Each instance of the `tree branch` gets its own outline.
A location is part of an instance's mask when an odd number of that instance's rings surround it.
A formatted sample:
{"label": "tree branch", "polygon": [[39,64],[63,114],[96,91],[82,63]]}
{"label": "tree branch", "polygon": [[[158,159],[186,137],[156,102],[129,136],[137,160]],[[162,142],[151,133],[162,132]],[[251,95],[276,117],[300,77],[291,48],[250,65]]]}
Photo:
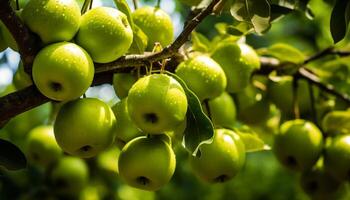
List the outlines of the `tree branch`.
{"label": "tree branch", "polygon": [[[170,67],[178,64],[177,60],[181,59],[178,52],[181,46],[186,42],[187,42],[191,33],[203,19],[212,13],[214,7],[220,0],[213,0],[209,5],[190,20],[188,22],[184,29],[171,45],[165,48],[161,52],[151,53],[146,53],[143,55],[130,55],[124,56],[111,63],[101,64],[95,63],[95,75],[93,85],[112,82],[113,73],[122,72],[129,72],[135,68],[166,59],[171,58]],[[42,43],[29,30],[16,15],[9,5],[9,0],[0,0],[0,18],[8,28],[13,35],[19,47],[21,56],[25,65],[26,72],[31,73],[31,69],[34,58],[39,49],[37,45]],[[39,92],[35,86],[30,86],[22,90],[12,93],[0,98],[0,128],[5,125],[5,123],[13,117],[49,101],[50,100]]]}
{"label": "tree branch", "polygon": [[39,50],[41,45],[40,39],[29,30],[19,18],[13,10],[10,5],[10,0],[0,0],[0,19],[10,32],[14,38],[18,46],[20,55],[24,65],[25,71],[31,75],[31,69],[35,56]]}

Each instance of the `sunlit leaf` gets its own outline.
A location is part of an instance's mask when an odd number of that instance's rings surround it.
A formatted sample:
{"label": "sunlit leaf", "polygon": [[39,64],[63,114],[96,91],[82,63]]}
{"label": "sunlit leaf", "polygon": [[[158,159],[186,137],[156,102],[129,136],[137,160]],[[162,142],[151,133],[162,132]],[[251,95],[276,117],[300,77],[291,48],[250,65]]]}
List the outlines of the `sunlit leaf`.
{"label": "sunlit leaf", "polygon": [[188,108],[186,116],[187,122],[186,128],[184,132],[184,136],[183,145],[192,155],[196,156],[198,152],[199,148],[202,144],[207,143],[207,144],[212,142],[212,138],[214,134],[214,128],[212,123],[203,111],[201,104],[199,100],[195,94],[189,89],[183,80],[176,75],[170,72],[166,72],[174,78],[181,84],[185,91],[187,97],[188,103]]}
{"label": "sunlit leaf", "polygon": [[241,21],[245,21],[251,23],[257,33],[262,33],[269,29],[271,25],[270,22],[270,5],[268,1],[266,0],[236,0],[231,6],[231,14],[236,20]]}
{"label": "sunlit leaf", "polygon": [[201,52],[208,52],[210,47],[210,41],[203,35],[197,32],[192,32],[191,34],[192,42],[192,46],[193,50]]}
{"label": "sunlit leaf", "polygon": [[274,57],[278,59],[283,62],[288,62],[297,64],[301,63],[305,60],[305,56],[302,52],[290,45],[282,43],[277,43],[259,52],[264,55],[269,55]]}
{"label": "sunlit leaf", "polygon": [[252,152],[269,150],[271,149],[270,146],[266,145],[264,141],[251,129],[247,126],[243,125],[244,126],[237,126],[233,127],[233,129],[241,138],[245,145],[246,152]]}

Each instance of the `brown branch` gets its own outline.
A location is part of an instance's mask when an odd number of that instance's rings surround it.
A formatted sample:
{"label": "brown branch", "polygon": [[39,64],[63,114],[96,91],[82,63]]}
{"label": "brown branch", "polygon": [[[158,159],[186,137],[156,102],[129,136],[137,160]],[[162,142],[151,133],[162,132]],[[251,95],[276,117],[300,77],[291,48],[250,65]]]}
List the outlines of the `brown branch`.
{"label": "brown branch", "polygon": [[10,0],[0,0],[0,19],[10,32],[14,38],[18,46],[22,61],[23,61],[26,72],[31,73],[31,69],[35,56],[40,48],[41,44],[40,40],[37,36],[30,32],[30,31],[19,18],[13,10],[10,5]]}
{"label": "brown branch", "polygon": [[125,67],[131,67],[129,66],[137,67],[147,65],[161,60],[166,59],[178,53],[178,51],[183,44],[188,41],[189,37],[192,32],[200,23],[206,17],[211,14],[214,7],[220,0],[213,0],[211,4],[200,12],[193,18],[189,21],[184,29],[171,45],[163,49],[162,51],[154,53],[148,53],[141,55],[130,55],[124,56],[113,62],[104,64],[95,64],[96,73],[106,72],[107,71],[111,71]]}
{"label": "brown branch", "polygon": [[315,85],[322,90],[339,98],[350,104],[350,99],[349,95],[338,92],[332,85],[321,82],[321,81],[318,76],[312,73],[305,68],[303,67],[298,70],[298,75],[302,78],[308,81],[312,84]]}
{"label": "brown branch", "polygon": [[[143,55],[128,55],[120,58],[113,62],[105,64],[99,64],[95,63],[95,75],[93,85],[98,85],[104,83],[111,83],[113,74],[117,72],[129,72],[137,67],[160,61],[165,59],[172,58],[170,61],[170,66],[178,65],[177,61],[183,59],[178,53],[181,46],[186,42],[187,42],[191,33],[205,17],[211,14],[214,7],[220,0],[213,0],[211,4],[196,15],[193,19],[189,21],[184,29],[171,45],[165,48],[161,52],[151,53],[146,53]],[[38,44],[41,44],[40,40],[30,32],[28,28],[24,25],[11,8],[8,0],[0,0],[0,18],[8,28],[13,35],[19,47],[21,56],[25,65],[26,71],[30,73],[33,61],[35,56],[38,51]],[[30,86],[22,90],[12,93],[0,98],[0,128],[5,125],[8,120],[15,116],[51,100],[39,93],[35,86]]]}

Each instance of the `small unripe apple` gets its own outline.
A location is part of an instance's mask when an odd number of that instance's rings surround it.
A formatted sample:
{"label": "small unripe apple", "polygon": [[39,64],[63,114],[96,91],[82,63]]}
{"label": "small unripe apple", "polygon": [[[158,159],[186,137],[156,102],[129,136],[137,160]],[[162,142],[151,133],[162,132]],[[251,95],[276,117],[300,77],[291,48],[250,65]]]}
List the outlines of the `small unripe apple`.
{"label": "small unripe apple", "polygon": [[254,50],[249,46],[245,44],[237,44],[234,40],[229,39],[225,42],[221,42],[214,50],[211,56],[222,68],[225,72],[227,79],[227,85],[226,90],[231,93],[242,91],[249,84],[252,72],[256,69],[260,68],[260,60],[258,56]]}
{"label": "small unripe apple", "polygon": [[23,62],[21,61],[19,64],[18,68],[15,74],[14,75],[13,79],[13,83],[15,86],[17,90],[19,90],[29,86],[33,84],[31,77],[27,74],[24,70]]}
{"label": "small unripe apple", "polygon": [[171,131],[184,120],[187,110],[187,97],[181,85],[173,78],[164,74],[153,74],[139,79],[131,88],[127,100],[127,106],[130,117],[141,130],[147,134],[160,134],[166,131]]}
{"label": "small unripe apple", "polygon": [[154,191],[159,189],[167,183],[169,182],[175,170],[176,162],[175,155],[170,145],[165,141],[159,137],[155,136],[151,137],[142,136],[132,140],[128,143],[125,146],[120,153],[118,162],[119,174],[124,181],[131,186],[145,190],[149,190]]}
{"label": "small unripe apple", "polygon": [[85,98],[83,99],[78,99],[74,101],[70,101],[63,105],[58,114],[54,126],[54,131],[57,142],[62,149],[69,154],[85,158],[93,157],[108,147],[114,142],[116,121],[114,114],[110,107],[105,103],[98,99],[90,98]]}
{"label": "small unripe apple", "polygon": [[165,12],[159,8],[151,7],[147,6],[145,7],[139,8],[132,13],[132,17],[135,24],[147,35],[148,39],[148,45],[146,49],[151,52],[156,42],[158,42],[164,47],[168,46],[173,40],[174,34],[174,28],[170,16]]}
{"label": "small unripe apple", "polygon": [[113,87],[117,96],[120,98],[118,99],[122,99],[128,96],[128,93],[133,84],[137,81],[137,78],[131,73],[117,73],[113,75]]}
{"label": "small unripe apple", "polygon": [[339,180],[344,181],[349,181],[350,179],[350,135],[340,135],[333,138],[329,138],[326,142],[324,154],[324,163],[326,171]]}
{"label": "small unripe apple", "polygon": [[74,43],[62,42],[49,45],[47,46],[40,51],[35,58],[33,65],[33,69],[32,73],[34,82],[40,92],[49,98],[54,100],[63,101],[72,100],[78,98],[84,94],[91,84],[94,76],[94,66],[92,60],[86,51]]}
{"label": "small unripe apple", "polygon": [[115,60],[123,55],[127,52],[131,45],[133,40],[133,33],[129,23],[125,14],[114,8],[106,7],[98,7],[92,9],[85,13],[82,17],[80,28],[77,34],[76,40],[77,44],[84,48],[91,56],[94,61],[100,63],[107,63]]}
{"label": "small unripe apple", "polygon": [[342,184],[342,182],[336,179],[329,174],[324,168],[323,162],[319,163],[321,164],[316,164],[313,168],[302,173],[300,180],[301,187],[305,193],[307,193],[312,199],[319,200],[323,200],[336,199],[337,192],[338,192]]}
{"label": "small unripe apple", "polygon": [[83,188],[87,185],[89,178],[89,170],[87,165],[84,160],[74,157],[66,156],[61,158],[57,164],[53,168],[50,174],[49,178],[53,188],[56,195],[64,197],[76,197]]}
{"label": "small unripe apple", "polygon": [[116,139],[126,143],[135,138],[139,136],[140,136],[144,135],[140,129],[138,129],[138,128],[130,118],[127,108],[127,98],[125,98],[112,107],[112,109],[115,115],[117,121],[115,129],[116,135]]}
{"label": "small unripe apple", "polygon": [[252,125],[254,124],[265,123],[269,117],[270,111],[270,104],[267,98],[265,93],[252,85],[248,85],[247,87],[240,92],[236,93],[236,99],[237,101],[235,102],[239,109],[238,118],[241,121],[247,124],[251,124]]}
{"label": "small unripe apple", "polygon": [[66,0],[62,1],[52,0],[30,0],[26,5],[23,10],[22,15],[25,23],[30,29],[30,30],[39,35],[42,41],[47,44],[50,43],[65,41],[70,41],[74,37],[77,32],[79,28],[81,15],[79,6],[75,0]]}
{"label": "small unripe apple", "polygon": [[176,73],[186,84],[189,88],[191,90],[196,94],[200,101],[202,101],[205,99],[211,99],[217,97],[225,90],[227,82],[226,78],[225,73],[222,69],[219,64],[217,64],[214,60],[207,56],[203,55],[199,55],[189,59],[181,63],[176,69]]}
{"label": "small unripe apple", "polygon": [[28,134],[26,141],[27,145],[27,152],[26,150],[28,160],[33,164],[37,164],[45,167],[57,161],[63,154],[63,153],[61,149],[58,145],[55,139],[53,128],[53,126],[38,126],[30,131]]}
{"label": "small unripe apple", "polygon": [[226,129],[216,129],[214,134],[212,143],[208,144],[202,144],[199,149],[199,157],[193,156],[190,157],[190,164],[193,171],[198,177],[205,181],[210,183],[223,182],[227,181],[233,178],[242,168],[245,162],[245,148],[244,144],[239,136],[234,132],[230,130]]}
{"label": "small unripe apple", "polygon": [[[279,77],[271,77],[270,81],[268,84],[268,97],[271,101],[273,103],[283,112],[288,116],[293,114],[293,76],[283,76]],[[310,94],[308,86],[308,82],[305,80],[298,80],[298,89],[297,93],[298,95],[298,103],[299,109],[301,114],[305,114],[310,113],[312,108]],[[317,90],[314,90],[316,96],[317,95]]]}
{"label": "small unripe apple", "polygon": [[288,168],[293,170],[304,171],[312,168],[319,158],[322,152],[323,144],[323,137],[321,131],[313,123],[299,119],[285,122],[281,125],[279,133],[275,135],[274,140],[273,151],[279,162]]}
{"label": "small unripe apple", "polygon": [[326,134],[327,132],[327,135],[334,136],[338,134],[350,134],[350,122],[349,124],[350,118],[350,111],[348,110],[346,111],[332,111],[326,114],[323,119],[322,124],[323,132],[324,130]]}
{"label": "small unripe apple", "polygon": [[212,121],[215,127],[228,128],[233,126],[233,125],[236,121],[236,107],[232,97],[226,92],[223,92],[221,95],[209,101],[209,107]]}

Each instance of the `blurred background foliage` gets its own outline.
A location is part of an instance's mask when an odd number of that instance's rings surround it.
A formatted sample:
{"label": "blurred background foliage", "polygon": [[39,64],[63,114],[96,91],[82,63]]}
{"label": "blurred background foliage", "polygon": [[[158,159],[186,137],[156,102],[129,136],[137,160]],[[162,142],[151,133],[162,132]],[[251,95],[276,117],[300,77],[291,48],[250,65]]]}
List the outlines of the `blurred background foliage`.
{"label": "blurred background foliage", "polygon": [[[178,144],[175,148],[177,155],[177,166],[175,174],[170,183],[157,192],[147,192],[135,189],[123,184],[117,175],[117,159],[119,150],[115,148],[108,150],[94,159],[86,160],[90,168],[90,183],[83,191],[80,199],[89,200],[107,199],[144,200],[160,199],[175,200],[195,199],[210,200],[228,199],[249,200],[303,200],[308,198],[301,190],[299,183],[299,175],[283,168],[279,165],[271,152],[267,151],[249,153],[245,167],[234,179],[226,183],[210,185],[199,181],[191,171],[187,161],[188,153]],[[309,5],[315,16],[313,20],[309,19],[304,13],[294,12],[274,23],[269,31],[263,35],[250,34],[246,36],[246,42],[255,48],[265,48],[277,43],[286,43],[298,49],[306,55],[310,55],[333,44],[329,28],[329,21],[334,0],[311,0]],[[27,169],[18,171],[10,171],[0,168],[0,199],[38,199],[37,195],[41,193],[45,184],[45,174],[33,166]],[[0,137],[11,141],[19,147],[24,149],[24,141],[29,130],[38,125],[50,123],[50,116],[56,105],[48,103],[39,107],[15,117],[0,131]],[[348,92],[349,88],[340,83],[347,81],[348,77],[342,77],[344,71],[349,72],[349,59],[323,59],[313,65],[322,67],[317,69],[328,81],[337,86],[344,92]],[[10,49],[0,53],[0,97],[16,90],[11,81],[17,69],[19,61],[19,55]],[[181,31],[185,19],[191,8],[175,0],[162,0],[161,7],[172,16],[177,36]],[[219,22],[233,23],[231,15],[224,12],[221,16],[210,16],[197,28],[197,32],[201,33],[211,39],[218,35],[214,25]],[[89,97],[97,97],[107,102],[111,105],[115,104],[118,100],[111,85],[106,84],[90,88],[86,94]],[[278,123],[277,114],[257,125],[251,126],[254,130],[260,133],[267,141],[271,141],[272,134],[277,130]],[[102,5],[109,6],[114,6],[112,0],[94,0],[94,7]],[[350,195],[348,191],[348,185],[345,185],[340,192],[339,199],[350,199]],[[349,36],[336,45],[347,50],[349,42]],[[156,4],[156,0],[144,0],[139,2],[139,6]],[[340,75],[327,79],[327,74],[333,74],[340,69]]]}

